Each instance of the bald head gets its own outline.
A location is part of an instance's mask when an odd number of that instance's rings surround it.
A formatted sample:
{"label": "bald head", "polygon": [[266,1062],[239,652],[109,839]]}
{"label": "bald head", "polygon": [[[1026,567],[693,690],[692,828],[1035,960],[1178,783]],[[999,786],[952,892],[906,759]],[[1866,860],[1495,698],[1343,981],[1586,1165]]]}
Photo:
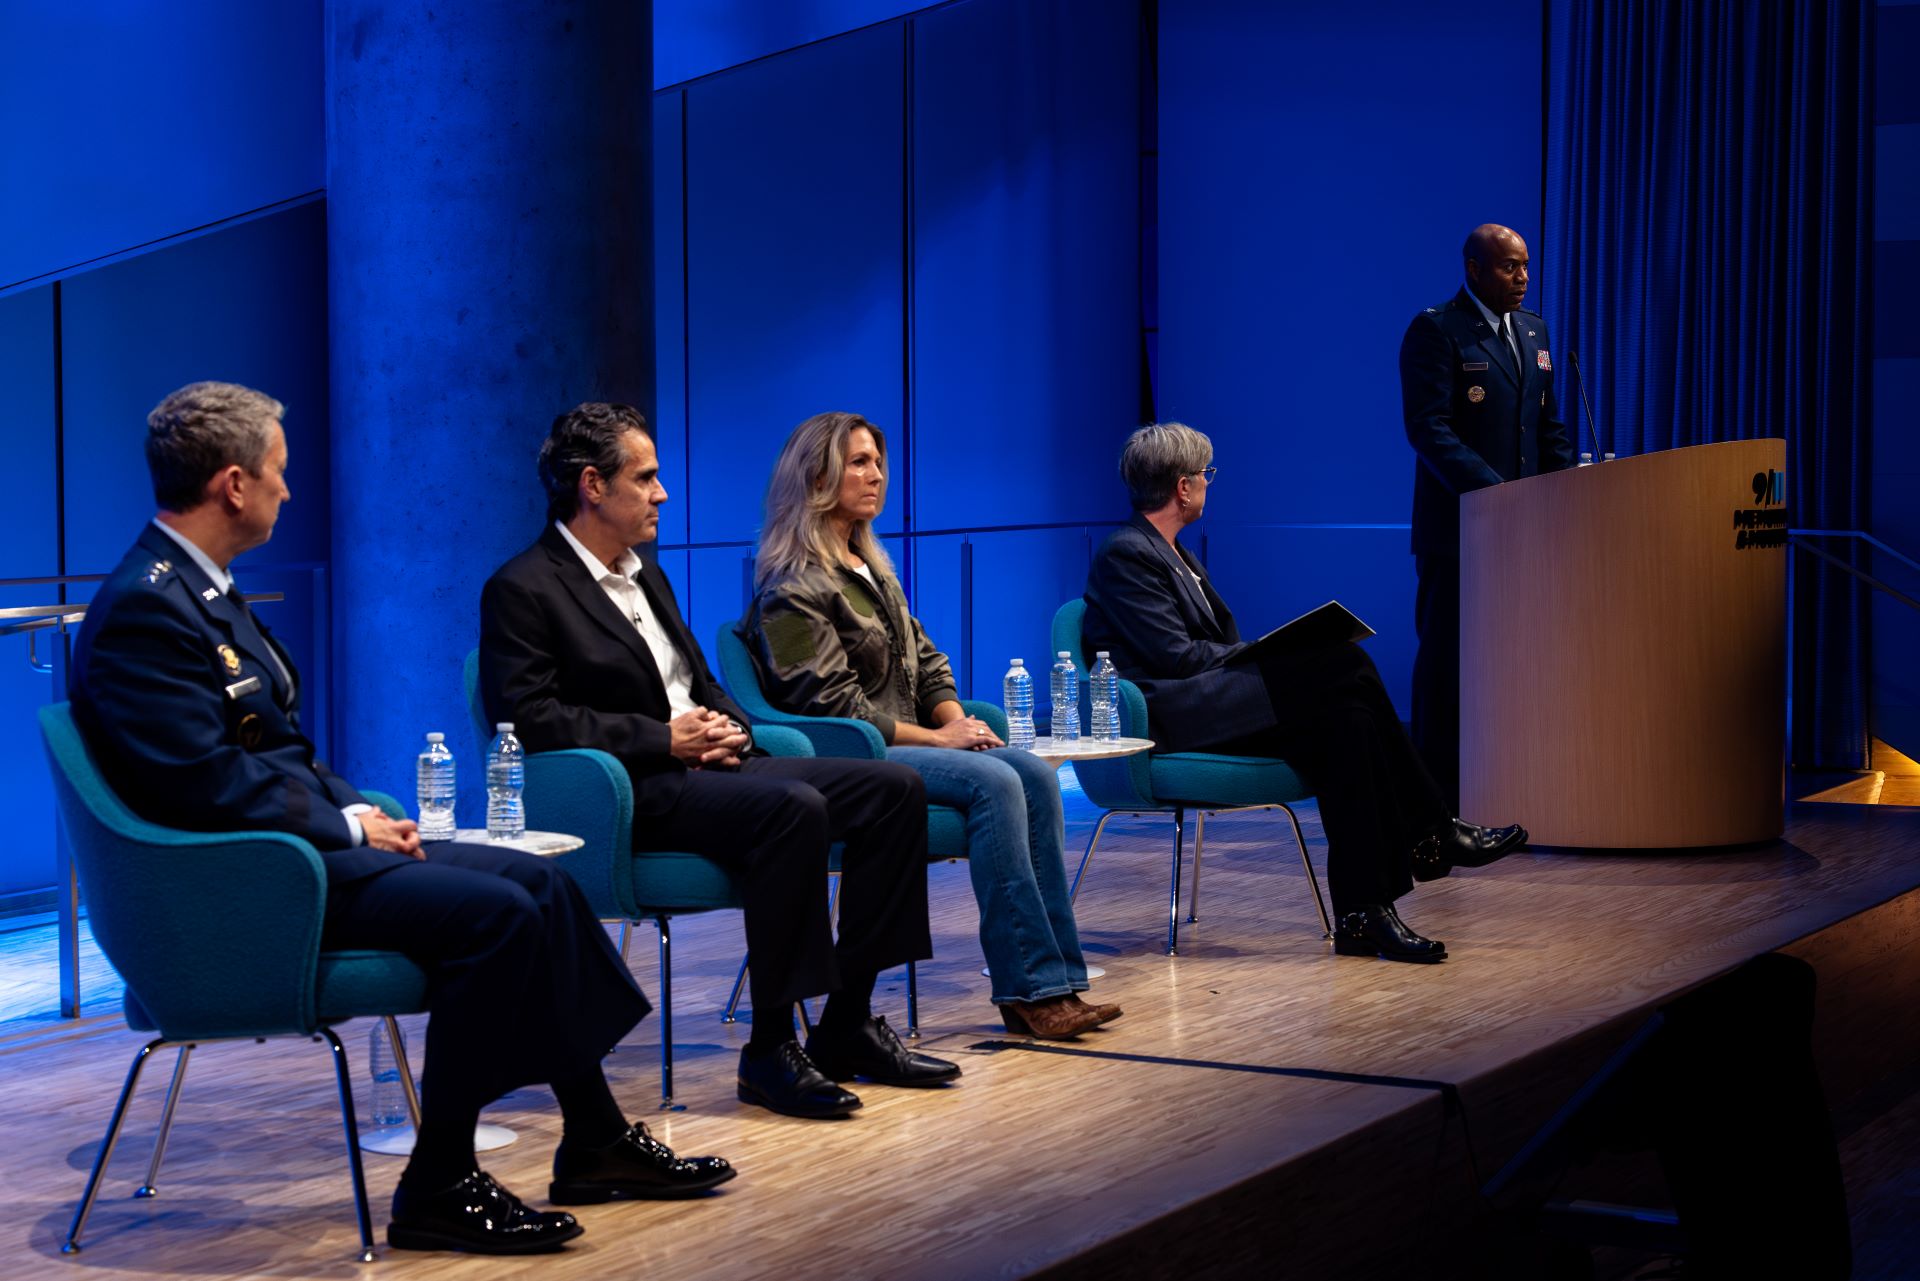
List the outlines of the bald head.
{"label": "bald head", "polygon": [[1462,250],[1468,287],[1488,308],[1500,315],[1517,310],[1524,300],[1529,282],[1529,254],[1524,240],[1509,227],[1488,223],[1475,228],[1469,235]]}

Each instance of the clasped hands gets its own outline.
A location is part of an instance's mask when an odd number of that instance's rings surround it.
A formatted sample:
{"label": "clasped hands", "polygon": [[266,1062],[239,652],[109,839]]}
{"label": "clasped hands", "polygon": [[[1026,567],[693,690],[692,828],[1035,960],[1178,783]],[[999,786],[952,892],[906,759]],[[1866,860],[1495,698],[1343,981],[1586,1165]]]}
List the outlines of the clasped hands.
{"label": "clasped hands", "polygon": [[696,706],[667,722],[671,734],[670,753],[690,768],[709,766],[734,766],[740,763],[739,753],[749,745],[749,736],[726,715]]}

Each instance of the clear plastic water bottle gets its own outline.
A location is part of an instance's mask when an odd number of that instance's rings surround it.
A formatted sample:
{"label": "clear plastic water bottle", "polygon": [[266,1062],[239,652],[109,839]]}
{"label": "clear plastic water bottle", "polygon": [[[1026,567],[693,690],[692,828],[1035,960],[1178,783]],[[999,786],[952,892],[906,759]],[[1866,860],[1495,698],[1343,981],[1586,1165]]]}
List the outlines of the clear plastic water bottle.
{"label": "clear plastic water bottle", "polygon": [[1610,462],[1616,460],[1616,454],[1613,452],[1604,452],[1602,458],[1602,462]]}
{"label": "clear plastic water bottle", "polygon": [[523,800],[525,751],[514,733],[512,722],[496,723],[496,735],[489,746],[487,756],[487,832],[490,839],[508,839],[520,837],[526,831]]}
{"label": "clear plastic water bottle", "polygon": [[1107,651],[1100,651],[1089,674],[1090,718],[1090,737],[1095,741],[1114,742],[1121,737],[1119,702],[1119,677]]}
{"label": "clear plastic water bottle", "polygon": [[419,755],[417,763],[417,795],[419,836],[422,841],[452,840],[456,830],[454,810],[456,796],[455,759],[445,744],[443,733],[431,732],[425,736],[429,747]]}
{"label": "clear plastic water bottle", "polygon": [[1003,704],[1008,723],[1007,745],[1013,749],[1031,750],[1035,741],[1035,730],[1033,714],[1033,686],[1031,677],[1021,658],[1013,658],[1003,681]]}
{"label": "clear plastic water bottle", "polygon": [[1072,742],[1080,739],[1081,729],[1079,706],[1079,675],[1068,651],[1059,651],[1051,671],[1051,735],[1054,740]]}
{"label": "clear plastic water bottle", "polygon": [[370,1127],[378,1129],[406,1126],[410,1123],[398,1064],[389,1041],[384,1020],[376,1020],[369,1031],[368,1054],[372,1084],[369,1121]]}
{"label": "clear plastic water bottle", "polygon": [[1593,458],[1592,453],[1583,451],[1579,453],[1578,458],[1577,467],[1585,467],[1593,465]]}

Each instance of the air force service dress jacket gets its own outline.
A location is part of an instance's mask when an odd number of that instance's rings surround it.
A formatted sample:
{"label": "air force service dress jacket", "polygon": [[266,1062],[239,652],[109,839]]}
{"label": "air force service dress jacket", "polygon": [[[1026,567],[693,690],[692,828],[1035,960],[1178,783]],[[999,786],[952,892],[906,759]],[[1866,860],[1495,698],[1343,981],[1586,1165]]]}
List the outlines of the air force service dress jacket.
{"label": "air force service dress jacket", "polygon": [[330,884],[346,883],[412,861],[403,855],[356,844],[342,807],[367,803],[360,793],[316,759],[313,745],[299,730],[297,674],[290,659],[251,614],[219,592],[192,559],[167,535],[149,524],[89,604],[75,648],[70,694],[75,720],[115,792],[145,818],[164,825],[199,831],[277,830],[300,836],[318,849]]}
{"label": "air force service dress jacket", "polygon": [[1543,320],[1533,311],[1517,310],[1509,318],[1520,360],[1516,371],[1511,353],[1464,287],[1450,301],[1417,314],[1405,334],[1399,356],[1405,431],[1417,455],[1412,521],[1412,549],[1416,555],[1459,556],[1458,496],[1499,482],[1571,467],[1575,457],[1556,397],[1554,359]]}

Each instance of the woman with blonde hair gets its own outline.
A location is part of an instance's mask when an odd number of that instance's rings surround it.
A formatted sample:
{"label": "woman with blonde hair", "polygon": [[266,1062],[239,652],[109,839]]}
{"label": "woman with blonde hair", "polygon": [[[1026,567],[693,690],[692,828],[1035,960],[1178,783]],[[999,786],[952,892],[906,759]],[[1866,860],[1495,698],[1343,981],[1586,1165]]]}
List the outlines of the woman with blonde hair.
{"label": "woman with blonde hair", "polygon": [[854,413],[824,413],[800,423],[786,443],[771,477],[756,564],[756,598],[741,627],[769,701],[792,713],[862,719],[874,725],[888,745],[888,757],[921,773],[930,800],[959,808],[966,815],[972,883],[981,912],[980,940],[992,978],[992,998],[1009,1030],[1049,1038],[1067,1038],[1119,1016],[1119,1006],[1086,1004],[1077,995],[1089,986],[1063,866],[1064,819],[1056,772],[1030,752],[1008,749],[987,725],[963,712],[947,657],[934,647],[908,605],[871,525],[885,503],[886,441],[878,427]]}

